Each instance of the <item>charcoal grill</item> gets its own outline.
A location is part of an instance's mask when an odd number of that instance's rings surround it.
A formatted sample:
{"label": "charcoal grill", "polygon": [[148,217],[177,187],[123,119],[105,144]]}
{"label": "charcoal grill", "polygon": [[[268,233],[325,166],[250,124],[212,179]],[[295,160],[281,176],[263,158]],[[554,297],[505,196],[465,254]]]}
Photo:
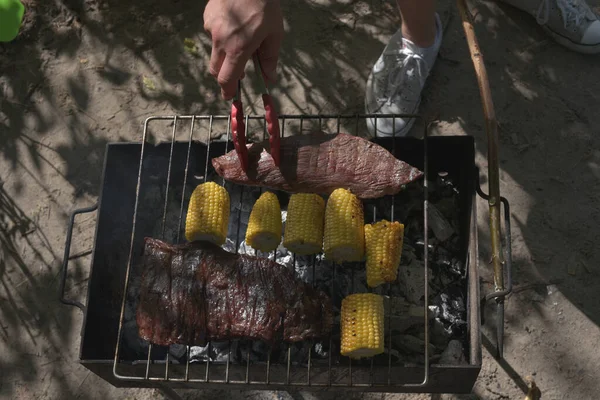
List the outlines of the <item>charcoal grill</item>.
{"label": "charcoal grill", "polygon": [[[474,140],[469,136],[432,137],[427,135],[422,139],[405,137],[372,139],[397,157],[423,170],[428,178],[423,181],[422,196],[423,205],[422,222],[428,228],[428,209],[429,185],[442,175],[454,180],[459,191],[459,245],[466,276],[466,333],[464,340],[466,363],[459,365],[446,365],[430,361],[429,346],[424,346],[421,362],[392,363],[393,345],[388,331],[386,335],[386,354],[384,359],[357,362],[334,354],[335,345],[330,342],[330,353],[320,362],[316,361],[311,346],[307,361],[297,363],[290,359],[290,346],[279,361],[272,361],[270,349],[266,362],[251,361],[249,352],[239,360],[190,362],[192,347],[174,349],[146,346],[144,358],[130,348],[132,341],[141,341],[133,329],[125,329],[128,297],[140,272],[136,270],[144,236],[152,236],[176,243],[183,240],[183,223],[189,197],[195,185],[210,179],[225,185],[230,193],[239,191],[239,197],[232,196],[232,218],[235,229],[230,229],[236,252],[245,235],[238,222],[244,193],[253,189],[225,182],[213,173],[210,159],[233,149],[230,139],[229,116],[159,116],[146,119],[141,143],[109,143],[106,148],[100,197],[97,206],[74,211],[67,236],[63,275],[65,279],[73,224],[76,215],[98,209],[98,215],[86,306],[69,300],[64,302],[80,307],[85,315],[80,353],[80,363],[116,387],[200,388],[217,387],[282,390],[341,390],[399,392],[470,392],[481,368],[480,307],[478,280],[478,247],[475,200],[477,176]],[[365,118],[382,116],[281,115],[283,136],[295,126],[302,132],[315,123],[320,127],[331,126],[334,133],[342,126],[355,126],[356,134]],[[389,210],[384,210],[381,202],[365,202],[366,217],[375,220],[385,215],[397,220],[401,212],[392,195]],[[423,320],[425,343],[429,343],[428,285],[424,285]],[[322,260],[313,258],[312,269],[332,268],[332,279],[346,266],[326,266]],[[255,126],[264,131],[263,117],[246,116],[249,131]],[[170,140],[151,143],[153,132],[169,129]],[[429,251],[423,251],[424,281],[429,282]],[[211,140],[214,132],[226,132],[225,141]],[[390,327],[391,310],[387,296],[386,319]],[[429,249],[428,235],[423,233],[424,249]],[[388,285],[379,292],[384,295],[391,293]],[[267,256],[279,261],[275,252]],[[151,129],[155,123],[163,129]],[[287,194],[277,193],[285,201]],[[64,279],[61,288],[61,300],[64,287]],[[232,342],[227,351],[231,354]]]}
{"label": "charcoal grill", "polygon": [[[481,368],[481,327],[485,302],[495,299],[497,303],[497,356],[503,357],[504,298],[511,290],[510,214],[508,201],[499,195],[497,144],[497,128],[483,60],[475,38],[472,22],[464,0],[457,0],[481,92],[488,137],[489,196],[482,191],[476,166],[474,139],[469,136],[430,137],[425,130],[424,139],[401,137],[372,139],[396,157],[424,171],[421,208],[423,302],[421,316],[423,349],[421,359],[397,358],[398,346],[391,338],[392,324],[398,316],[393,310],[394,284],[375,289],[386,298],[386,322],[385,355],[357,362],[340,356],[334,337],[321,342],[275,349],[258,346],[258,359],[253,344],[239,341],[211,344],[198,350],[204,357],[197,357],[198,347],[180,346],[161,347],[142,342],[135,328],[135,287],[140,275],[139,262],[144,236],[151,236],[175,243],[182,242],[184,212],[195,184],[211,179],[224,185],[233,194],[229,250],[237,252],[243,248],[242,215],[245,209],[243,195],[253,189],[238,187],[215,176],[210,160],[232,149],[229,116],[157,116],[146,119],[141,142],[107,144],[98,205],[73,211],[68,227],[59,298],[63,303],[80,307],[84,315],[79,361],[82,365],[116,387],[155,387],[173,396],[176,388],[220,388],[286,390],[337,390],[371,392],[470,393]],[[453,180],[458,190],[458,261],[463,264],[465,304],[462,363],[448,363],[430,355],[429,267],[431,255],[429,240],[431,184],[441,178]],[[64,297],[73,225],[77,215],[98,210],[86,306]],[[415,115],[280,115],[282,135],[316,123],[318,128],[332,133],[352,130],[358,135],[367,118],[420,118]],[[478,239],[475,201],[477,193],[489,203],[492,258],[496,290],[480,299],[478,272]],[[336,279],[350,274],[350,292],[369,290],[355,290],[355,283],[365,265],[328,265],[322,258],[314,257],[307,262],[293,256],[285,262],[298,273],[298,263],[311,270],[313,285],[318,271],[327,271],[332,297],[336,307]],[[367,219],[403,219],[395,198],[402,196],[402,192],[396,196],[387,196],[381,201],[364,202]],[[247,132],[266,131],[264,116],[246,116]],[[504,205],[505,237],[504,255],[501,251],[500,204]],[[168,139],[155,141],[153,133],[170,131]],[[277,251],[264,256],[282,262]],[[214,133],[223,133],[224,140],[213,140]],[[168,128],[152,128],[159,123],[168,123]],[[277,193],[285,205],[288,194]],[[178,133],[184,124],[187,133]]]}

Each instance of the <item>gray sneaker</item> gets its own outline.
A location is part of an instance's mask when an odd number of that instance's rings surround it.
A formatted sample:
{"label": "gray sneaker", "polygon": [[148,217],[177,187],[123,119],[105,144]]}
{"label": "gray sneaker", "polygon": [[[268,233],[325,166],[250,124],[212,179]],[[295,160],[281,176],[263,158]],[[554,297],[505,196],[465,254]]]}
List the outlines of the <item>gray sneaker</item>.
{"label": "gray sneaker", "polygon": [[546,32],[562,45],[574,51],[589,54],[600,53],[600,17],[591,10],[585,0],[500,0],[536,17],[537,21]]}
{"label": "gray sneaker", "polygon": [[[386,46],[371,71],[366,84],[365,107],[367,114],[416,114],[421,101],[421,94],[427,78],[435,62],[442,40],[442,25],[439,17],[436,13],[436,25],[437,31],[434,45],[425,49],[420,48],[410,41],[402,37],[401,29],[397,31]],[[415,118],[389,118],[380,117],[375,123],[375,118],[366,119],[369,132],[372,136],[405,136],[414,124]]]}

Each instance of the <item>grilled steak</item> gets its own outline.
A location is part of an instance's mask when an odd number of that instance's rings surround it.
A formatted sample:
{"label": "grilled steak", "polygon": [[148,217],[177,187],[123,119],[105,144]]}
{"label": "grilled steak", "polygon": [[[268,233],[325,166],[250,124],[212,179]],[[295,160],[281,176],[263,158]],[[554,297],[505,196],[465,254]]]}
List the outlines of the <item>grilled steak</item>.
{"label": "grilled steak", "polygon": [[195,242],[178,245],[172,245],[153,238],[146,238],[143,257],[143,273],[138,307],[136,317],[140,337],[154,344],[167,345],[175,343],[190,345],[204,345],[208,340],[251,339],[273,343],[277,341],[296,342],[306,339],[322,337],[330,333],[333,319],[331,302],[327,295],[296,278],[291,270],[269,259],[230,253],[217,246],[207,242]]}
{"label": "grilled steak", "polygon": [[249,153],[249,167],[247,173],[242,170],[237,153],[233,150],[222,156],[213,158],[212,164],[218,174],[225,179],[238,184],[262,187],[290,192],[307,192],[327,194],[338,188],[346,188],[362,199],[375,198],[398,193],[402,186],[423,177],[423,172],[412,166],[396,158],[388,151],[375,143],[359,137],[341,133],[330,135],[320,132],[298,135],[282,138],[280,152],[281,166],[277,167],[267,149],[268,141],[247,145]]}

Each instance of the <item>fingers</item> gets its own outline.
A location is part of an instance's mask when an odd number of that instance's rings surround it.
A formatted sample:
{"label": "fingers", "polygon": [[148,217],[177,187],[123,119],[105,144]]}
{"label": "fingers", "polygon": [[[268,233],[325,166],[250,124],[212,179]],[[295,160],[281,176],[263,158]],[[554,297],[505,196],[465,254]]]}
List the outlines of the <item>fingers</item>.
{"label": "fingers", "polygon": [[217,79],[218,84],[221,86],[221,94],[224,100],[229,100],[234,96],[237,89],[237,81],[243,79],[245,75],[244,67],[245,67],[248,57],[240,55],[227,54],[217,43],[214,43],[212,48],[209,69],[210,74]]}
{"label": "fingers", "polygon": [[242,78],[245,66],[249,58],[249,56],[245,54],[239,54],[231,53],[226,55],[224,60],[218,73],[217,81],[221,87],[221,92],[222,96],[226,101],[234,97],[236,93],[238,80]]}
{"label": "fingers", "polygon": [[225,52],[221,51],[217,46],[213,44],[210,61],[209,67],[209,71],[212,76],[216,78],[218,77],[220,71],[226,55]]}
{"label": "fingers", "polygon": [[270,83],[274,83],[276,79],[276,70],[279,56],[279,52],[283,39],[280,33],[270,35],[264,40],[259,48],[259,52],[258,53],[260,62],[266,81]]}

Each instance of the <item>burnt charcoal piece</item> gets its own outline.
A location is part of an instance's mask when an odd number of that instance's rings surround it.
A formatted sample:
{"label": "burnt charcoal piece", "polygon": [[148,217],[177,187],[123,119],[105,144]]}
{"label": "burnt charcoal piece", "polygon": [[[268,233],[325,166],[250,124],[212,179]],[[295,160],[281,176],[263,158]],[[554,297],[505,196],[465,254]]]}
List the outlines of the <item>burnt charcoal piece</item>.
{"label": "burnt charcoal piece", "polygon": [[464,290],[464,285],[457,283],[446,287],[443,292],[434,298],[429,308],[433,312],[435,320],[442,325],[446,334],[452,338],[465,338],[467,329],[466,314],[466,308],[465,304],[466,294]]}
{"label": "burnt charcoal piece", "polygon": [[362,199],[376,198],[398,193],[403,186],[422,177],[423,172],[393,156],[390,152],[375,143],[359,137],[341,133],[331,135],[320,132],[315,132],[310,134],[296,135],[281,139],[280,158],[285,161],[277,168],[268,150],[268,141],[248,145],[249,157],[249,169],[247,173],[243,171],[235,149],[212,160],[212,164],[218,174],[225,179],[234,183],[251,186],[259,186],[275,190],[281,190],[289,192],[309,192],[327,194],[338,188],[346,188]]}
{"label": "burnt charcoal piece", "polygon": [[463,277],[465,272],[463,263],[446,248],[438,246],[436,250],[435,259],[435,263],[440,269],[440,274],[445,274],[451,276]]}
{"label": "burnt charcoal piece", "polygon": [[166,346],[171,344],[202,345],[209,341],[240,339],[261,340],[271,344],[281,341],[293,342],[324,337],[331,332],[333,320],[331,301],[326,294],[295,278],[293,271],[271,260],[247,255],[236,255],[210,243],[200,242],[172,245],[153,238],[146,238],[143,257],[143,272],[136,318],[140,337],[154,344]]}

